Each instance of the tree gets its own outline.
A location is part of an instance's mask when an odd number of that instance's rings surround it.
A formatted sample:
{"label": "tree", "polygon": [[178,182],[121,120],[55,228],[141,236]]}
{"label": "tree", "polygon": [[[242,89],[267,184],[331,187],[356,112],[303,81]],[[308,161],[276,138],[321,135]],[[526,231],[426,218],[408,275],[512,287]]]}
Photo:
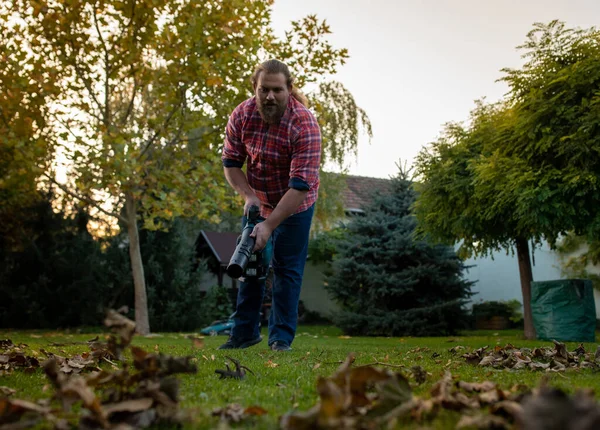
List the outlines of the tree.
{"label": "tree", "polygon": [[[526,338],[536,338],[530,306],[531,291],[530,286],[533,279],[528,240],[540,241],[540,236],[534,220],[519,213],[516,209],[520,195],[511,185],[515,179],[507,173],[507,159],[498,160],[498,154],[495,149],[499,141],[506,142],[513,138],[511,128],[513,115],[509,105],[503,102],[491,105],[479,102],[471,114],[467,126],[455,123],[448,124],[440,138],[418,154],[416,161],[416,172],[420,180],[416,185],[419,195],[415,203],[415,213],[419,223],[419,231],[439,241],[453,245],[460,242],[459,253],[462,257],[486,255],[516,246],[524,308],[524,330]],[[484,169],[484,165],[494,165],[491,160],[501,164],[496,170]]]}
{"label": "tree", "polygon": [[211,0],[201,2],[160,0],[151,2],[79,0],[67,3],[15,0],[12,5],[0,8],[5,23],[16,20],[20,24],[11,35],[15,45],[28,46],[33,61],[38,62],[56,78],[57,91],[49,104],[47,121],[52,125],[63,155],[68,161],[71,180],[67,183],[58,182],[53,172],[46,172],[46,178],[60,187],[68,198],[85,202],[98,213],[117,219],[127,228],[135,294],[136,331],[146,335],[150,330],[144,272],[139,245],[138,218],[143,217],[146,229],[164,229],[167,221],[178,216],[192,216],[217,221],[216,215],[223,206],[234,202],[223,183],[219,152],[226,120],[235,106],[250,94],[248,78],[261,57],[273,55],[290,62],[301,86],[325,73],[333,73],[347,56],[347,51],[334,49],[323,38],[330,29],[313,16],[292,24],[292,29],[283,40],[275,40],[269,27],[271,1]]}
{"label": "tree", "polygon": [[415,195],[412,184],[403,173],[392,179],[392,193],[378,195],[373,204],[366,208],[364,217],[357,217],[350,221],[333,258],[332,274],[328,279],[326,288],[342,309],[334,320],[346,333],[358,335],[387,336],[413,335],[418,336],[451,334],[466,326],[468,317],[464,305],[470,296],[470,283],[460,278],[464,267],[452,248],[415,239],[416,220],[411,210]]}
{"label": "tree", "polygon": [[600,78],[600,39],[596,30],[569,30],[556,20],[547,25],[536,24],[522,48],[529,60],[518,70],[505,69],[505,79],[512,89],[506,99],[494,105],[479,104],[471,115],[468,126],[449,124],[440,139],[417,157],[417,170],[421,180],[416,210],[423,231],[452,243],[461,242],[462,251],[479,255],[515,245],[517,251],[523,296],[525,331],[526,338],[535,338],[530,306],[532,275],[528,241],[539,242],[544,238],[553,244],[557,238],[570,230],[592,234],[598,224],[597,207],[600,196],[597,185],[599,178],[599,139],[594,131],[598,129],[600,107],[597,89]]}

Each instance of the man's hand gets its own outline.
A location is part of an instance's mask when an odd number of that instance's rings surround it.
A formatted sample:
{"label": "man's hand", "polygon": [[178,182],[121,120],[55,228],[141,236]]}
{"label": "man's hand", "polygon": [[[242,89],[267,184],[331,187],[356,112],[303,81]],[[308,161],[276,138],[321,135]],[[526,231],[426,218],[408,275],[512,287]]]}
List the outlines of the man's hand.
{"label": "man's hand", "polygon": [[263,249],[266,245],[273,231],[268,222],[264,221],[257,224],[254,228],[250,236],[251,237],[255,238],[255,242],[253,252],[259,251]]}
{"label": "man's hand", "polygon": [[255,206],[261,207],[261,203],[259,199],[254,195],[247,197],[245,202],[244,209],[244,216],[248,216],[250,207],[254,205]]}

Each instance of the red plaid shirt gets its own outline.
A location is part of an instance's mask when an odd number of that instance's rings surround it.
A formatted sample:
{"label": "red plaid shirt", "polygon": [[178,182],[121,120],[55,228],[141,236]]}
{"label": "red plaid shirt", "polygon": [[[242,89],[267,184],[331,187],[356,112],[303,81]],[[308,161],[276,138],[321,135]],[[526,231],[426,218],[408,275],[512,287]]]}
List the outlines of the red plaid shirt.
{"label": "red plaid shirt", "polygon": [[321,137],[318,123],[310,111],[290,95],[286,111],[278,124],[268,124],[263,121],[258,111],[255,97],[251,98],[240,104],[233,112],[228,121],[222,156],[223,166],[228,167],[242,167],[247,159],[247,173],[248,183],[262,203],[261,216],[267,217],[283,196],[291,188],[309,191],[296,213],[301,212],[311,207],[317,199],[319,183],[319,171],[321,151]]}

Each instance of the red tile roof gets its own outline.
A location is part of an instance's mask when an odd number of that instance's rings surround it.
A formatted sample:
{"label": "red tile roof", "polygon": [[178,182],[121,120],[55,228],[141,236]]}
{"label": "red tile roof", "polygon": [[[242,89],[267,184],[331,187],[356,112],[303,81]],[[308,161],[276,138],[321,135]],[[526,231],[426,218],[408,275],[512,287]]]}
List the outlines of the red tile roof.
{"label": "red tile roof", "polygon": [[364,209],[365,206],[371,202],[376,192],[387,192],[391,191],[391,183],[390,179],[347,175],[346,180],[347,188],[344,193],[345,209],[348,210]]}

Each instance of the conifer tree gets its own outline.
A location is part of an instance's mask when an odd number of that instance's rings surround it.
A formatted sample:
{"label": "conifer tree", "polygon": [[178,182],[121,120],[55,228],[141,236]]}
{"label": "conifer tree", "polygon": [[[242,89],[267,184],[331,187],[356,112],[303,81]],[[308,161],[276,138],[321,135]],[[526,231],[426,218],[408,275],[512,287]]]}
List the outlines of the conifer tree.
{"label": "conifer tree", "polygon": [[333,273],[328,279],[326,288],[343,309],[335,317],[335,323],[349,335],[398,336],[402,335],[427,336],[451,334],[466,326],[468,315],[464,306],[471,294],[471,283],[461,278],[465,267],[452,248],[415,239],[416,220],[411,209],[416,196],[406,172],[401,171],[393,180],[390,194],[378,194],[363,216],[354,218],[348,225],[343,238],[338,243],[338,250],[333,261]]}

